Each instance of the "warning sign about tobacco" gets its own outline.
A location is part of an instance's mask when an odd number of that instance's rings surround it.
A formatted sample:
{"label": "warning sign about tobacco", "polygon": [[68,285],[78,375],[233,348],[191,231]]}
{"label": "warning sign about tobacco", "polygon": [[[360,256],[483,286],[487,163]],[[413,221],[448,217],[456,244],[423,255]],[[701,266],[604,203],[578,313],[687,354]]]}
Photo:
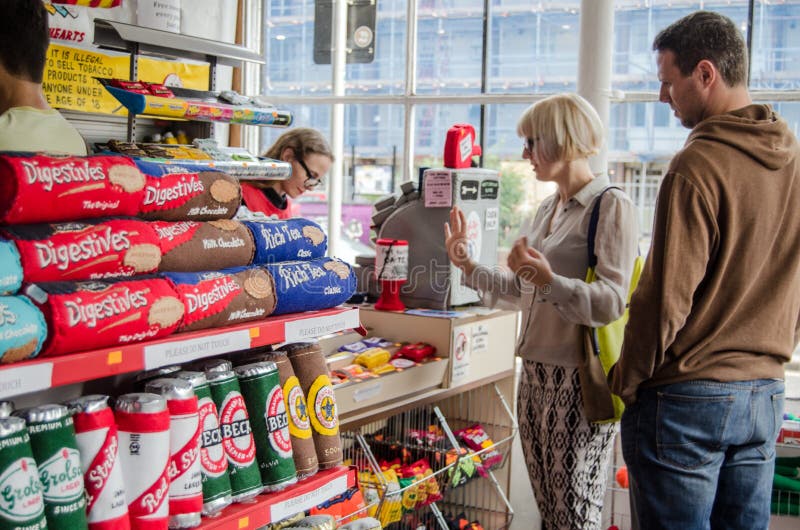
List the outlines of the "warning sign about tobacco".
{"label": "warning sign about tobacco", "polygon": [[125,109],[120,104],[94,77],[128,79],[130,64],[129,55],[112,52],[100,52],[51,44],[48,50],[47,60],[43,80],[44,92],[50,106],[55,108],[107,114],[125,115]]}

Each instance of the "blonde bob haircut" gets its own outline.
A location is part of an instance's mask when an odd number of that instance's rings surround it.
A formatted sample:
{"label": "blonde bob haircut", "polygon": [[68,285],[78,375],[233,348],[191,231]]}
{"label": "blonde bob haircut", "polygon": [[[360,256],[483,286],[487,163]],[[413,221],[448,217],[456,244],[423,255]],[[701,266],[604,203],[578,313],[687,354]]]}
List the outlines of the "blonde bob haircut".
{"label": "blonde bob haircut", "polygon": [[533,138],[534,148],[543,159],[552,162],[561,160],[572,161],[588,157],[598,152],[603,140],[603,127],[600,117],[592,106],[582,97],[576,94],[570,93],[550,96],[535,103],[525,110],[517,123],[517,134],[523,138]]}

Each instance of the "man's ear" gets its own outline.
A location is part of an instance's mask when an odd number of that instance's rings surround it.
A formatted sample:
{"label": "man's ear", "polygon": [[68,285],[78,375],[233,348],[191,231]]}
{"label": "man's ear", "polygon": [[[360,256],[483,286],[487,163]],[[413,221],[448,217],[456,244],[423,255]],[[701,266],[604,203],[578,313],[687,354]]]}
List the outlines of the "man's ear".
{"label": "man's ear", "polygon": [[706,88],[715,82],[719,76],[719,73],[713,63],[707,59],[703,59],[695,66],[695,72],[699,79]]}

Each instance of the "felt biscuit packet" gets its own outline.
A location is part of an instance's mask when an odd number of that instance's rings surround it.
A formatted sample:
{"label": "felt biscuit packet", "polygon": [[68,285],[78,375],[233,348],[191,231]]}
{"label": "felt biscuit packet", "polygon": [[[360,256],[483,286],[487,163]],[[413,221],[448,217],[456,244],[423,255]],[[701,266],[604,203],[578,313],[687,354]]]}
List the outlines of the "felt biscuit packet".
{"label": "felt biscuit packet", "polygon": [[184,314],[184,305],[168,280],[154,277],[144,277],[136,279],[77,282],[53,282],[27,285],[24,293],[42,310],[48,325],[49,335],[43,355],[57,355],[143,341],[164,337],[177,330]]}
{"label": "felt biscuit packet", "polygon": [[140,217],[150,220],[173,221],[207,221],[232,218],[236,213],[241,203],[241,188],[237,179],[227,174],[196,163],[166,164],[152,161],[136,160],[136,164],[145,176],[146,182],[140,210]]}
{"label": "felt biscuit packet", "polygon": [[71,281],[135,276],[157,271],[161,260],[161,252],[155,231],[146,221],[131,219],[92,220],[80,222],[10,226],[3,229],[3,234],[14,241],[19,252],[25,282]]}
{"label": "felt biscuit packet", "polygon": [[144,195],[145,177],[130,158],[118,155],[70,156],[43,154],[6,152],[0,155],[0,222],[10,224],[56,222],[121,215],[133,216],[137,214]]}

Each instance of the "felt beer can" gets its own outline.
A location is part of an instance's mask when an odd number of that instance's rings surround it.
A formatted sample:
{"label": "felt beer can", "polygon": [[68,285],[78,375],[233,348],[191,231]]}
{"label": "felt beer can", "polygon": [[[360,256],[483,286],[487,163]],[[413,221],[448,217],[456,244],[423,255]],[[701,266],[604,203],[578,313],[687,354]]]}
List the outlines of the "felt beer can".
{"label": "felt beer can", "polygon": [[198,409],[200,432],[200,457],[203,502],[202,500],[202,515],[212,516],[231,504],[231,484],[229,476],[227,456],[223,446],[217,408],[212,398],[210,388],[203,372],[191,371],[176,372],[175,377],[191,383],[195,394],[198,399]]}
{"label": "felt beer can", "polygon": [[307,401],[311,426],[320,469],[328,469],[342,464],[342,454],[335,394],[328,372],[327,363],[317,342],[286,344],[282,347],[286,351]]}
{"label": "felt beer can", "polygon": [[247,409],[240,390],[238,379],[233,371],[220,369],[206,372],[212,396],[219,412],[219,421],[222,434],[222,441],[228,460],[233,502],[241,502],[251,499],[263,491],[260,472],[255,456],[256,451]]}
{"label": "felt beer can", "polygon": [[16,417],[0,418],[0,493],[0,530],[35,529],[47,529],[44,508],[43,490],[30,442],[24,419]]}
{"label": "felt beer can", "polygon": [[169,476],[170,438],[169,434],[170,418],[165,399],[161,396],[149,393],[130,393],[117,397],[115,404],[115,415],[120,441],[119,454],[126,485],[126,497],[132,530],[164,530],[168,529],[169,503]]}
{"label": "felt beer can", "polygon": [[87,529],[86,504],[84,493],[84,482],[73,419],[66,406],[58,404],[47,404],[18,411],[14,415],[23,418],[27,424],[33,453],[39,472],[39,477],[43,487],[43,497],[48,530],[74,530]]}
{"label": "felt beer can", "polygon": [[180,365],[169,365],[137,373],[134,380],[136,388],[143,390],[146,384],[150,381],[157,379],[174,377],[174,375],[182,369]]}
{"label": "felt beer can", "polygon": [[0,418],[10,417],[12,413],[15,409],[14,401],[0,401]]}
{"label": "felt beer can", "polygon": [[278,369],[280,381],[287,409],[287,417],[296,471],[298,480],[305,479],[317,473],[319,469],[319,464],[313,438],[308,406],[302,388],[285,351],[264,352],[260,360],[275,363]]}
{"label": "felt beer can", "polygon": [[277,366],[271,362],[261,362],[240,366],[235,369],[248,412],[256,446],[256,457],[261,474],[262,483],[266,491],[272,492],[279,491],[297,482],[296,474],[288,425],[288,418]]}
{"label": "felt beer can", "polygon": [[130,526],[122,471],[119,460],[119,438],[113,413],[107,404],[108,395],[88,395],[64,403],[73,413],[77,445],[81,458],[81,465],[87,497],[87,517],[89,530],[129,530]]}
{"label": "felt beer can", "polygon": [[169,528],[174,529],[192,528],[200,525],[203,500],[202,490],[201,467],[199,456],[200,440],[200,428],[197,398],[190,382],[182,379],[172,378],[162,378],[148,381],[144,391],[160,395],[166,399],[170,417],[170,454],[169,477],[170,481],[169,500]]}

